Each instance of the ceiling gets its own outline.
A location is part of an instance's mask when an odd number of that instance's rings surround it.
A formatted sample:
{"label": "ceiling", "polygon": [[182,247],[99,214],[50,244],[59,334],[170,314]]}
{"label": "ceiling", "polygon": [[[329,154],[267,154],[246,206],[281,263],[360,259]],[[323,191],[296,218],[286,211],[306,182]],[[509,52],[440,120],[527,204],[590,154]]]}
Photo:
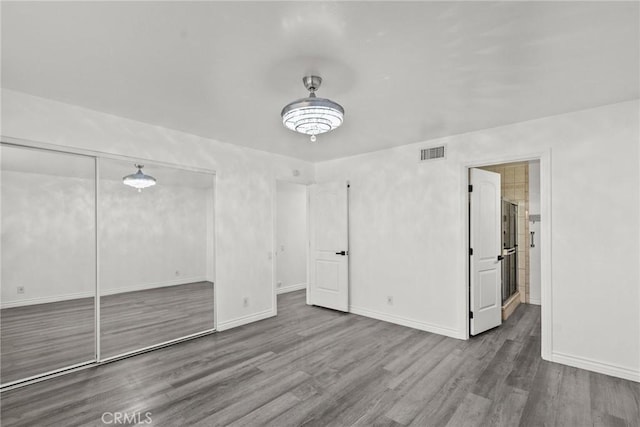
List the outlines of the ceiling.
{"label": "ceiling", "polygon": [[[2,2],[2,87],[235,144],[314,161],[336,158],[632,99],[639,98],[639,2],[175,2]],[[318,93],[345,106],[345,124],[336,131],[319,136],[317,142],[283,128],[279,114],[284,104],[307,95],[300,78],[312,72],[325,79]]]}

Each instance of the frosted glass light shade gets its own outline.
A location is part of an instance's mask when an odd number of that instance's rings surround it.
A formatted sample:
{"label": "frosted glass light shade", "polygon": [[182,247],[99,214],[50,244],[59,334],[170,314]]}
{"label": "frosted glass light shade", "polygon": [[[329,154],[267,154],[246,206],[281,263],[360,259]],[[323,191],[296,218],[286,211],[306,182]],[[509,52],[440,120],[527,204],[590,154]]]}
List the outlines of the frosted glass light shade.
{"label": "frosted glass light shade", "polygon": [[342,124],[344,119],[344,110],[340,105],[330,100],[321,98],[310,97],[299,100],[287,105],[282,112],[283,125],[292,130],[301,133],[309,135],[316,135],[334,130]]}
{"label": "frosted glass light shade", "polygon": [[289,129],[303,134],[310,135],[313,143],[316,139],[316,135],[334,130],[342,124],[344,119],[344,111],[343,107],[335,102],[328,99],[316,97],[315,92],[319,87],[322,82],[322,78],[318,76],[305,76],[302,80],[305,87],[310,93],[308,97],[297,100],[288,104],[282,109],[281,114],[283,125]]}
{"label": "frosted glass light shade", "polygon": [[145,188],[152,187],[150,186],[156,185],[156,179],[149,175],[144,174],[142,171],[143,165],[135,165],[139,169],[136,173],[123,177],[123,183],[128,186],[138,189],[140,191]]}

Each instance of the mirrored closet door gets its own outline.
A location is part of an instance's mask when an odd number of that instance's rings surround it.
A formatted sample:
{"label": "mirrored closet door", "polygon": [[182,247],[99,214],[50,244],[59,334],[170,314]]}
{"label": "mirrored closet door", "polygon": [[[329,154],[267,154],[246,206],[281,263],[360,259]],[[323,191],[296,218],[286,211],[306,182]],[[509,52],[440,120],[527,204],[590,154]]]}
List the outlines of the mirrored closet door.
{"label": "mirrored closet door", "polygon": [[128,353],[214,329],[213,241],[214,231],[213,193],[214,175],[151,164],[140,165],[129,161],[99,159],[99,204],[98,208],[99,240],[100,346],[101,360]]}
{"label": "mirrored closet door", "polygon": [[2,143],[0,147],[1,268],[0,281],[0,385],[4,387],[74,367],[100,362],[214,330],[214,174],[152,164],[141,165],[131,161],[116,160]]}
{"label": "mirrored closet door", "polygon": [[1,166],[0,187],[1,202],[0,351],[0,382],[4,385],[65,368],[96,361],[95,325],[96,253],[95,158],[84,156],[1,144],[0,149]]}

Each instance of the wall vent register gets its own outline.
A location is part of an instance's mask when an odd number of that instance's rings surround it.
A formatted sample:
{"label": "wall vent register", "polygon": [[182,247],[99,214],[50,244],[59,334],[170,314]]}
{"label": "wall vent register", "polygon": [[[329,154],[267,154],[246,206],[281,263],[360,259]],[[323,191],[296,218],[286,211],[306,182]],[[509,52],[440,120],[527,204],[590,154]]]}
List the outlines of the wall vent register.
{"label": "wall vent register", "polygon": [[429,148],[421,149],[421,156],[420,160],[423,161],[437,159],[445,158],[445,146],[440,146],[434,147]]}

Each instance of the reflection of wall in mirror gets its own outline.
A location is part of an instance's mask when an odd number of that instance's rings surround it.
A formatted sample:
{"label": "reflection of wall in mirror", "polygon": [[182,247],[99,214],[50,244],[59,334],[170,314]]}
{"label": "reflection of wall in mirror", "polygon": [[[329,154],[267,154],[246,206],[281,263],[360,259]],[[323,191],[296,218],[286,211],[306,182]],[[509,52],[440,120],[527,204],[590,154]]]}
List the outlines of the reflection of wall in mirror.
{"label": "reflection of wall in mirror", "polygon": [[[92,296],[95,288],[94,209],[93,180],[13,172],[2,172],[2,307],[8,307]],[[139,193],[117,181],[102,181],[100,187],[100,282],[102,295],[211,279],[213,275],[213,259],[213,201],[211,189],[159,185]],[[24,294],[17,294],[17,286],[25,286]]]}
{"label": "reflection of wall in mirror", "polygon": [[[2,171],[1,193],[2,199],[1,225],[2,231],[1,289],[2,307],[42,303],[58,300],[91,296],[94,292],[95,280],[94,181],[84,179],[9,171]],[[17,287],[24,287],[24,294],[17,294]]]}

